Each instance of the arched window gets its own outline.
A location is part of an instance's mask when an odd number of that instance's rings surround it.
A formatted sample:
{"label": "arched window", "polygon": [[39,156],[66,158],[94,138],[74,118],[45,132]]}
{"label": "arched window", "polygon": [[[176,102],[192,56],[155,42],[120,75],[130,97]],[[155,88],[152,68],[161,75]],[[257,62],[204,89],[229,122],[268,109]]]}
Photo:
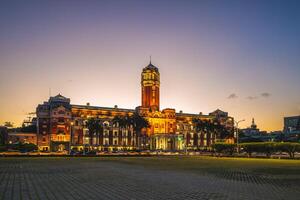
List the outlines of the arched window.
{"label": "arched window", "polygon": [[110,123],[108,121],[104,121],[106,122],[103,122],[103,126],[105,127],[109,127]]}

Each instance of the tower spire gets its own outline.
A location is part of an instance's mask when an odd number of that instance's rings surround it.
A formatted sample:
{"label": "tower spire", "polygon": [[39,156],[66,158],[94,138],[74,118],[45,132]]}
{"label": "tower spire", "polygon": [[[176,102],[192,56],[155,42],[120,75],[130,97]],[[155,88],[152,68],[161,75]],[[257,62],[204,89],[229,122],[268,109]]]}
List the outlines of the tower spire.
{"label": "tower spire", "polygon": [[150,56],[150,65],[151,63],[151,54]]}
{"label": "tower spire", "polygon": [[256,129],[257,127],[257,125],[255,123],[254,118],[252,118],[252,122],[251,127],[252,129]]}

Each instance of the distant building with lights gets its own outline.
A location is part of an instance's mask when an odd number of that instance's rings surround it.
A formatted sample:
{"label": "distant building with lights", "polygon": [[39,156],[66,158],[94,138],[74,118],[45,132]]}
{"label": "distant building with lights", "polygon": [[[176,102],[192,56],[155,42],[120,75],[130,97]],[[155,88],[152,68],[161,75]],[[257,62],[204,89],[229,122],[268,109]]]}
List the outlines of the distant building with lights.
{"label": "distant building with lights", "polygon": [[110,107],[103,107],[87,105],[72,105],[70,99],[58,94],[42,104],[38,105],[36,112],[37,116],[37,141],[39,150],[46,151],[59,151],[68,150],[74,148],[81,150],[85,148],[90,148],[88,129],[85,122],[90,118],[95,118],[100,119],[103,124],[103,129],[102,134],[94,138],[93,144],[93,148],[102,151],[127,150],[134,150],[138,147],[134,131],[132,127],[124,128],[112,122],[115,116],[132,116],[135,112],[144,117],[149,123],[151,127],[142,130],[145,137],[142,141],[142,149],[172,151],[188,149],[207,149],[218,139],[215,133],[201,132],[196,132],[192,119],[211,120],[217,120],[229,130],[233,132],[234,124],[233,117],[229,117],[227,112],[217,110],[207,115],[201,113],[197,114],[193,114],[178,112],[172,108],[160,109],[160,74],[158,68],[151,63],[143,69],[141,75],[141,106],[131,109],[119,108],[118,106]]}
{"label": "distant building with lights", "polygon": [[289,117],[284,117],[284,130],[283,130],[285,134],[300,134],[300,116],[291,116]]}
{"label": "distant building with lights", "polygon": [[260,135],[260,131],[257,127],[256,122],[255,124],[254,118],[252,118],[252,122],[250,127],[246,128],[241,130],[244,135],[247,136],[251,136]]}

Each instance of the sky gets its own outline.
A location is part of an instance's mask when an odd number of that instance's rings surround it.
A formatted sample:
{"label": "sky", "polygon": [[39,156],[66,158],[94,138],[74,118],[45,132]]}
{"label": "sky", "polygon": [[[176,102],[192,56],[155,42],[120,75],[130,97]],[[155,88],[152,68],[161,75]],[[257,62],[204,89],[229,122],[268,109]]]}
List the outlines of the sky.
{"label": "sky", "polygon": [[300,115],[300,1],[266,0],[253,1],[227,0],[200,0],[178,1],[174,0],[150,1],[116,0],[110,1],[100,0],[96,1],[30,0],[25,1],[1,0],[0,8],[0,124],[11,120],[16,126],[21,124],[29,112],[34,112],[38,104],[48,100],[49,92],[53,96],[59,93],[71,99],[71,104],[89,104],[97,106],[132,108],[141,105],[141,94],[140,77],[142,68],[149,64],[149,56],[152,55],[152,63],[159,68],[161,75],[161,83],[160,96],[161,108],[174,108],[189,113],[209,113],[218,108],[227,112],[237,120],[246,119],[240,127],[249,127],[253,117],[260,129],[270,131],[283,129],[283,116]]}

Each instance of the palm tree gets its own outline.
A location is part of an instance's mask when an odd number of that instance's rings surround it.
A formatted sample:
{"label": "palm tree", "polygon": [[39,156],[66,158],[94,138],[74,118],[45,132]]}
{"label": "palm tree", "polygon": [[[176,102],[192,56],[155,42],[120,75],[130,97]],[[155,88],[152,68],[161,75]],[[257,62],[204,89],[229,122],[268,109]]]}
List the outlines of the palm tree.
{"label": "palm tree", "polygon": [[[136,113],[135,113],[131,116],[127,115],[122,117],[123,116],[115,116],[113,120],[113,124],[118,124],[121,131],[123,131],[125,128],[128,132],[128,136],[129,136],[131,129],[132,127],[133,129],[133,134],[135,134],[136,140],[135,146],[139,149],[140,149],[140,141],[142,134],[142,129],[144,128],[148,128],[149,126],[149,122],[143,117]],[[124,144],[123,141],[122,144]],[[121,139],[123,139],[122,137]]]}
{"label": "palm tree", "polygon": [[136,145],[138,149],[140,149],[141,141],[141,136],[143,136],[145,138],[146,135],[143,135],[142,133],[142,129],[150,127],[149,122],[143,117],[137,113],[134,113],[129,119],[129,121],[133,128],[136,138]]}
{"label": "palm tree", "polygon": [[[203,120],[196,118],[195,119],[194,117],[193,122],[196,132],[201,134],[201,135],[205,133],[207,134],[207,140],[210,139],[210,134],[213,133],[216,127],[214,126],[214,122],[213,124],[210,120]],[[200,137],[201,139],[204,137]]]}
{"label": "palm tree", "polygon": [[[194,145],[195,143],[195,138],[198,140],[198,133],[200,133],[200,138],[202,138],[201,136],[202,134],[205,130],[204,122],[201,120],[197,118],[193,118],[195,119],[192,119],[193,126],[195,127],[195,133],[197,136],[196,138],[194,134]],[[198,145],[198,141],[197,142]]]}
{"label": "palm tree", "polygon": [[126,117],[120,116],[115,116],[112,121],[113,124],[117,126],[120,132],[119,131],[119,135],[118,137],[121,142],[122,146],[124,144],[123,141],[123,134],[122,136],[123,131],[127,126],[127,124]]}
{"label": "palm tree", "polygon": [[[134,121],[133,123],[133,118],[131,116],[127,115],[126,115],[123,120],[123,125],[127,130],[127,137],[128,139],[130,135],[131,139],[134,138],[132,137],[134,133],[133,133],[132,129],[133,125]],[[135,141],[131,141],[133,145],[133,143]]]}
{"label": "palm tree", "polygon": [[97,140],[97,145],[99,145],[99,144],[100,134],[102,138],[103,136],[103,124],[101,120],[100,119],[96,119],[95,128],[96,135],[97,139],[96,142]]}
{"label": "palm tree", "polygon": [[89,141],[90,145],[93,145],[93,140],[95,129],[95,119],[93,118],[89,118],[86,123],[86,126],[89,131],[88,133],[89,135],[90,143]]}
{"label": "palm tree", "polygon": [[214,132],[217,136],[218,138],[223,139],[230,137],[233,137],[233,133],[230,129],[226,128],[226,126],[222,124],[221,124],[219,120],[215,119],[213,122],[214,124],[213,126]]}
{"label": "palm tree", "polygon": [[204,132],[206,129],[206,124],[204,120],[201,120],[197,118],[194,118],[192,121],[195,128],[196,132]]}
{"label": "palm tree", "polygon": [[13,128],[14,127],[14,123],[12,122],[6,121],[8,122],[4,122],[4,126],[8,128]]}
{"label": "palm tree", "polygon": [[117,116],[114,117],[112,121],[112,124],[116,126],[120,127],[120,123],[122,119],[122,117],[121,117],[117,115]]}
{"label": "palm tree", "polygon": [[93,118],[89,118],[86,123],[86,127],[88,128],[89,132],[90,145],[92,146],[93,144],[93,139],[95,134],[96,134],[97,140],[98,142],[99,140],[99,134],[103,132],[103,126],[100,120],[98,119]]}

